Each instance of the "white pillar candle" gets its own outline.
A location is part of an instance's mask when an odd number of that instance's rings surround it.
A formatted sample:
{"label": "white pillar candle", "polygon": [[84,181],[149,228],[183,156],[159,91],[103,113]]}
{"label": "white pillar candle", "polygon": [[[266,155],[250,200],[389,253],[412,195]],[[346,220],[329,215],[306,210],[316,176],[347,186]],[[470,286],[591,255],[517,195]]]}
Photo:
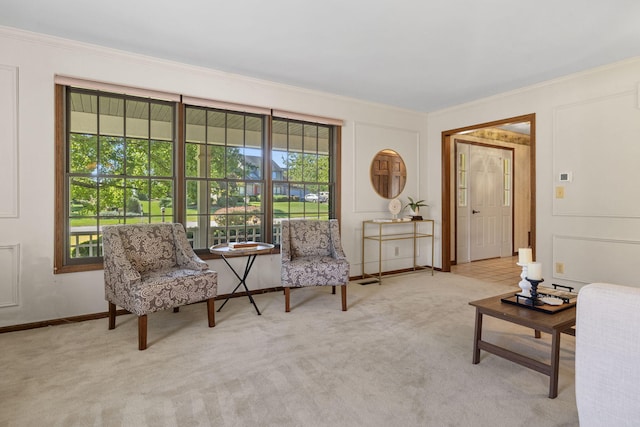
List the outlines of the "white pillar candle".
{"label": "white pillar candle", "polygon": [[528,264],[532,262],[532,249],[530,248],[520,248],[518,251],[519,256],[519,260],[518,263],[521,264]]}
{"label": "white pillar candle", "polygon": [[527,277],[528,279],[537,280],[542,280],[542,272],[541,263],[537,262],[533,262],[528,264],[527,273]]}

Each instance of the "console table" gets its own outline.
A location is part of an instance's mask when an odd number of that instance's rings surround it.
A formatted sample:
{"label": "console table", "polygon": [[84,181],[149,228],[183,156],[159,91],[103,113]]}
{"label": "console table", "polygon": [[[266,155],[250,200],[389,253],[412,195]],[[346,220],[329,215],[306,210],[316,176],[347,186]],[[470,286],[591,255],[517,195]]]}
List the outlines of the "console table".
{"label": "console table", "polygon": [[[413,240],[413,271],[421,269],[431,269],[431,274],[434,275],[434,220],[425,219],[423,220],[408,221],[398,220],[364,220],[362,226],[362,277],[376,277],[380,284],[382,280],[382,246],[384,242],[399,240]],[[365,253],[365,243],[367,240],[378,241],[378,274],[366,274],[365,271],[366,258]],[[431,266],[419,266],[416,262],[418,240],[425,238],[431,238]],[[422,224],[424,228],[430,226],[430,230],[420,230]]]}

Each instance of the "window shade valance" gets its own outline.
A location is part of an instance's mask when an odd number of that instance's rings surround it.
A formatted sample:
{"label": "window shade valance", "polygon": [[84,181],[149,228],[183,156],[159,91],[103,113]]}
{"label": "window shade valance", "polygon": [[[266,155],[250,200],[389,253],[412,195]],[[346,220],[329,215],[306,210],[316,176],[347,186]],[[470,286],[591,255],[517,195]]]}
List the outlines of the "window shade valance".
{"label": "window shade valance", "polygon": [[236,111],[255,114],[270,115],[280,118],[310,122],[330,125],[343,126],[343,120],[268,108],[264,107],[234,103],[190,96],[155,90],[128,86],[61,75],[54,75],[54,82],[57,84],[75,87],[129,95],[168,101],[175,102],[181,102],[190,105],[221,109]]}
{"label": "window shade valance", "polygon": [[175,102],[180,102],[180,95],[167,92],[127,86],[78,78],[66,76],[56,75],[53,80],[57,84],[75,87],[129,95],[168,101]]}
{"label": "window shade valance", "polygon": [[275,117],[309,122],[331,125],[342,126],[343,124],[343,120],[318,116],[292,112],[280,110],[272,110],[271,114]]}
{"label": "window shade valance", "polygon": [[255,114],[270,115],[271,110],[267,108],[219,101],[189,96],[182,96],[182,102],[189,105],[235,111]]}

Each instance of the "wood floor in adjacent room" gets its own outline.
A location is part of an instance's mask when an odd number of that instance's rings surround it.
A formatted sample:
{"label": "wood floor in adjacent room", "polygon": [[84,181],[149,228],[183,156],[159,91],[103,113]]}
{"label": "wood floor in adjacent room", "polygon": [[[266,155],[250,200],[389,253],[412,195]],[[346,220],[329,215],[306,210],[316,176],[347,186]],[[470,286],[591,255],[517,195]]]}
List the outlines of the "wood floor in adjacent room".
{"label": "wood floor in adjacent room", "polygon": [[518,256],[513,257],[495,258],[456,265],[451,266],[451,272],[460,275],[467,277],[471,277],[489,282],[510,285],[517,287],[520,280],[520,276],[522,269],[517,264]]}

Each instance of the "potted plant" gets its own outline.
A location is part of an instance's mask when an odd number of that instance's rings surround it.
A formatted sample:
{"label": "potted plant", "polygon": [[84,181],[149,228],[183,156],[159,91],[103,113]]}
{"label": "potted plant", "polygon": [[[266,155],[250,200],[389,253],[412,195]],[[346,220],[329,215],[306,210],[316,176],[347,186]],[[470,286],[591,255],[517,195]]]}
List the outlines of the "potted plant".
{"label": "potted plant", "polygon": [[418,200],[414,201],[411,197],[408,197],[409,201],[405,207],[409,207],[411,212],[410,212],[412,216],[412,220],[423,220],[422,216],[420,216],[419,211],[420,207],[425,207],[429,206],[423,201],[425,200]]}

